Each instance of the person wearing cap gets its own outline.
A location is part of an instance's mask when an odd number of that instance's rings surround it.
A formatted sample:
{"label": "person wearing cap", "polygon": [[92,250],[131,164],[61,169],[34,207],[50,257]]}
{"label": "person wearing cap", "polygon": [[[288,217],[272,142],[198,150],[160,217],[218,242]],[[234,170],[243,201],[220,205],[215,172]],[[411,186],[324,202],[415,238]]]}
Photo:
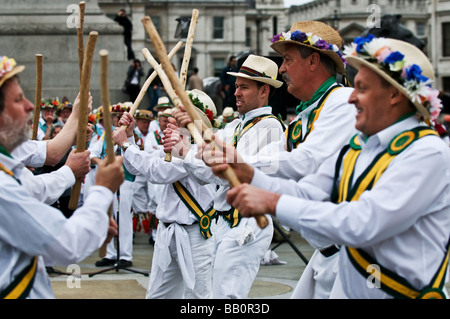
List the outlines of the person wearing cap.
{"label": "person wearing cap", "polygon": [[[347,101],[353,89],[338,83],[338,78],[342,78],[345,73],[346,61],[339,49],[343,42],[338,32],[324,23],[316,21],[295,22],[288,32],[284,32],[273,37],[271,47],[284,58],[279,71],[287,85],[287,91],[301,101],[296,110],[297,115],[290,123],[285,132],[285,138],[277,143],[272,143],[257,153],[253,159],[246,160],[248,165],[241,164],[234,167],[239,179],[242,183],[249,183],[253,181],[254,171],[258,170],[268,175],[297,181],[315,172],[323,161],[337,152],[357,132],[354,126],[356,113],[352,104]],[[339,247],[330,242],[329,244],[308,242],[316,250],[308,263],[292,296],[294,298],[327,298],[335,283]],[[254,180],[255,185],[262,188],[267,186]]]}
{"label": "person wearing cap", "polygon": [[56,114],[58,118],[58,122],[60,122],[64,125],[67,121],[72,111],[73,106],[71,102],[69,101],[67,97],[64,97],[63,100],[58,107],[57,111],[56,109]]}
{"label": "person wearing cap", "polygon": [[[272,191],[263,190],[250,185],[237,186],[228,193],[227,201],[239,208],[244,217],[269,212],[310,240],[319,241],[331,241],[341,246],[338,272],[343,291],[331,297],[370,298],[442,298],[448,296],[444,286],[449,259],[450,217],[450,151],[433,128],[442,106],[437,91],[431,87],[434,77],[433,67],[428,59],[418,48],[404,41],[369,36],[355,39],[353,44],[345,50],[345,56],[349,64],[358,70],[355,79],[355,88],[348,101],[354,104],[357,111],[355,127],[358,131],[340,151],[323,162],[316,174],[307,176],[298,182],[275,179],[259,173],[255,178],[265,182]],[[217,170],[225,168],[217,166]]]}
{"label": "person wearing cap", "polygon": [[[134,126],[134,120],[129,114],[125,113],[121,120],[121,124],[128,127],[127,131],[116,130],[113,135],[114,141],[124,149],[124,163],[127,169],[134,174],[143,176],[151,183],[160,185],[162,189],[155,213],[159,223],[157,229],[151,269],[146,298],[151,299],[164,299],[183,298],[206,299],[211,298],[212,282],[212,265],[214,254],[213,232],[211,226],[215,212],[213,205],[214,188],[209,185],[201,185],[191,178],[185,169],[181,160],[175,157],[170,162],[165,160],[165,153],[163,148],[159,148],[150,153],[139,149],[132,137],[132,130]],[[216,112],[214,102],[203,92],[194,90],[189,92],[190,98],[197,106],[199,114],[206,117],[205,113],[208,109],[215,118]],[[168,117],[171,109],[161,112],[160,117]]]}
{"label": "person wearing cap", "polygon": [[39,120],[39,125],[37,137],[37,140],[51,140],[50,133],[53,124],[57,122],[57,117],[56,119],[55,113],[58,108],[60,104],[58,98],[43,98],[40,104],[41,112],[41,116]]}
{"label": "person wearing cap", "polygon": [[[226,202],[225,198],[230,186],[227,180],[218,178],[204,162],[195,158],[196,150],[192,149],[184,156],[184,163],[187,171],[200,182],[219,186],[215,195],[214,206],[219,216],[214,238],[216,245],[216,255],[214,263],[213,282],[213,298],[247,298],[249,292],[260,266],[260,262],[268,249],[272,240],[273,230],[272,220],[269,216],[269,225],[263,229],[259,228],[254,218],[241,218],[238,211]],[[236,106],[240,116],[215,134],[217,138],[235,147],[245,160],[256,155],[258,151],[271,142],[278,141],[283,135],[284,127],[280,120],[272,114],[272,109],[268,104],[269,98],[276,88],[282,87],[282,82],[277,80],[278,70],[276,63],[267,58],[255,55],[249,55],[237,72],[229,72],[229,75],[236,78],[235,90]],[[180,111],[174,114],[180,126],[184,128],[191,119],[187,113]]]}
{"label": "person wearing cap", "polygon": [[25,170],[23,164],[12,156],[11,152],[19,145],[28,139],[31,134],[30,123],[35,106],[25,97],[19,82],[18,74],[24,70],[24,66],[16,66],[15,60],[2,55],[0,59],[0,202],[1,208],[0,213],[2,222],[0,226],[1,237],[0,242],[0,274],[0,298],[27,298],[34,299],[55,298],[44,265],[56,263],[62,265],[80,262],[100,247],[107,238],[108,228],[107,210],[113,198],[113,193],[119,186],[124,177],[121,169],[122,159],[118,157],[112,164],[102,163],[98,175],[97,182],[85,204],[76,210],[76,217],[67,219],[56,209],[32,197],[21,183],[22,174]]}
{"label": "person wearing cap", "polygon": [[[133,187],[135,175],[130,173],[124,166],[123,168],[125,177],[117,192],[113,202],[113,215],[116,220],[118,215],[119,243],[116,248],[114,241],[108,243],[105,257],[95,262],[95,267],[111,266],[118,262],[118,267],[124,268],[132,266],[133,252],[133,223],[131,210],[133,195]],[[131,102],[121,102],[112,105],[110,110],[112,129],[120,129],[119,121],[123,114],[130,111],[132,104]],[[106,157],[106,145],[105,132],[99,140],[88,148],[91,152],[91,161],[95,166]],[[120,155],[123,151],[115,144],[114,149],[115,153]],[[119,260],[117,261],[117,255],[119,255]],[[96,173],[96,168],[92,170]],[[91,192],[88,188],[87,193]]]}

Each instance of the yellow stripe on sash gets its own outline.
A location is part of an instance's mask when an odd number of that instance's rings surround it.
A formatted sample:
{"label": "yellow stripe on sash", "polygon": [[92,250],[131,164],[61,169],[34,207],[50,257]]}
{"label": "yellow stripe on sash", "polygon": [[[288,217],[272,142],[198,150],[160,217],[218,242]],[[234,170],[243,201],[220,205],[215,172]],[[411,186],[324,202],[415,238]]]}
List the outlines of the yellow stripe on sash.
{"label": "yellow stripe on sash", "polygon": [[[435,135],[439,136],[436,131],[427,128],[417,127],[417,128],[403,132],[394,137],[386,150],[378,155],[369,167],[365,170],[352,187],[352,183],[353,173],[356,161],[361,151],[357,135],[353,137],[350,142],[350,148],[344,156],[342,167],[342,173],[338,191],[337,203],[345,201],[356,201],[366,191],[371,189],[377,182],[394,158],[417,139],[429,135]],[[358,271],[365,276],[372,275],[368,273],[369,266],[373,264],[378,264],[382,269],[375,275],[382,284],[382,289],[394,296],[404,297],[413,299],[422,297],[433,298],[438,298],[444,296],[441,290],[446,272],[449,259],[449,250],[448,246],[445,257],[429,287],[421,292],[415,289],[404,279],[384,268],[363,250],[351,247],[345,247],[351,261]],[[335,177],[337,178],[338,170]]]}
{"label": "yellow stripe on sash", "polygon": [[16,299],[21,298],[23,294],[26,290],[30,288],[30,284],[31,284],[34,278],[36,272],[37,266],[37,257],[34,257],[32,264],[30,268],[23,277],[15,286],[11,291],[4,296],[4,299]]}
{"label": "yellow stripe on sash", "polygon": [[[395,291],[409,298],[414,299],[418,297],[420,293],[419,292],[408,287],[402,284],[398,281],[388,276],[381,271],[377,273],[379,276],[378,280],[386,286]],[[371,264],[363,257],[360,254],[355,248],[350,247],[346,247],[351,256],[358,264],[361,268],[367,270]]]}

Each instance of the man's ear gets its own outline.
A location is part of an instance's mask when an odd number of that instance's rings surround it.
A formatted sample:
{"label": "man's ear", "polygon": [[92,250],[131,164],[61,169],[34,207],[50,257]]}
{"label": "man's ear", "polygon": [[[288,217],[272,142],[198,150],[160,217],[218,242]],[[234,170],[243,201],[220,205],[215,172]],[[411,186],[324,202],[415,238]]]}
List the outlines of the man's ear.
{"label": "man's ear", "polygon": [[310,70],[313,71],[320,65],[320,54],[317,52],[313,52],[308,58]]}

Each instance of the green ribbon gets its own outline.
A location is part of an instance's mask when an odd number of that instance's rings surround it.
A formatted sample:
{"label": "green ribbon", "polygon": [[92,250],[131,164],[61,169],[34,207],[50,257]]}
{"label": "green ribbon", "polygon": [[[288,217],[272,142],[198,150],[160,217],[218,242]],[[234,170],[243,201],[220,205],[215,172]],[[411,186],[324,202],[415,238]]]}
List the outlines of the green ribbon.
{"label": "green ribbon", "polygon": [[307,101],[301,101],[300,103],[296,108],[296,113],[298,114],[302,111],[304,110],[315,102],[322,97],[324,93],[328,90],[331,85],[336,82],[336,78],[335,76],[331,76],[330,78],[325,81],[313,95],[311,99]]}

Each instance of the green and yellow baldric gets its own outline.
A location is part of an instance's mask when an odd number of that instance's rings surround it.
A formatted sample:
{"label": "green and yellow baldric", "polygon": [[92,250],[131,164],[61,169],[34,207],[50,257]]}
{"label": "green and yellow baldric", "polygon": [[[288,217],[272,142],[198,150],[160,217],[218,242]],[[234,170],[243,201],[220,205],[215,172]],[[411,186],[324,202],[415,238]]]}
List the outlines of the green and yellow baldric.
{"label": "green and yellow baldric", "polygon": [[[235,132],[232,139],[232,145],[236,148],[238,142],[245,133],[251,128],[255,125],[262,120],[269,118],[273,118],[279,121],[284,131],[285,128],[284,123],[277,117],[271,114],[264,115],[258,116],[247,122],[241,130],[241,124],[242,122],[237,125],[235,129]],[[239,224],[242,217],[241,216],[238,210],[232,207],[229,211],[220,214],[229,224],[231,228],[235,227]]]}
{"label": "green and yellow baldric", "polygon": [[[353,174],[356,161],[361,151],[361,147],[357,135],[352,138],[349,145],[343,148],[338,158],[336,166],[332,196],[332,200],[336,203],[358,200],[363,192],[371,189],[379,179],[392,160],[416,140],[427,135],[438,135],[437,132],[427,127],[422,126],[402,132],[393,138],[386,150],[377,155],[371,164],[353,184]],[[370,265],[375,264],[380,266],[379,280],[381,284],[381,289],[396,298],[446,298],[442,291],[449,257],[449,242],[445,257],[440,266],[430,285],[421,291],[416,290],[408,281],[385,268],[361,249],[350,247],[345,248],[352,263],[359,272],[366,277],[373,276],[373,272],[368,271]],[[339,184],[337,182],[342,164],[342,175]]]}
{"label": "green and yellow baldric", "polygon": [[177,194],[182,201],[188,208],[197,218],[199,222],[200,231],[204,238],[210,238],[212,235],[211,230],[210,230],[212,218],[214,218],[216,213],[215,209],[212,206],[206,213],[195,199],[183,185],[178,181],[177,181],[172,184]]}
{"label": "green and yellow baldric", "polygon": [[0,299],[25,299],[28,295],[33,285],[36,272],[37,268],[37,257],[33,257],[30,264],[22,270],[19,274],[0,294]]}
{"label": "green and yellow baldric", "polygon": [[[36,272],[37,268],[37,257],[33,257],[30,264],[20,272],[18,276],[2,291],[0,293],[0,299],[25,299],[28,295],[33,285]],[[7,174],[12,177],[20,184],[22,183],[18,180],[15,176],[11,170],[7,169],[4,165],[0,164],[0,171],[3,171]],[[0,153],[3,153],[4,148],[0,149]]]}
{"label": "green and yellow baldric", "polygon": [[36,272],[37,268],[37,257],[33,257],[30,264],[20,272],[18,276],[0,293],[0,299],[25,299],[28,295],[33,285]]}
{"label": "green and yellow baldric", "polygon": [[293,149],[297,148],[299,144],[305,141],[307,137],[311,132],[314,128],[314,124],[323,108],[326,102],[329,95],[334,91],[342,87],[341,85],[334,85],[327,90],[320,100],[316,107],[311,111],[308,117],[308,122],[306,127],[307,131],[302,139],[302,122],[301,118],[294,122],[290,123],[289,128],[285,131],[286,143],[287,143],[286,148],[288,151],[292,151]]}
{"label": "green and yellow baldric", "polygon": [[244,134],[260,121],[269,118],[273,118],[279,121],[283,128],[284,130],[284,123],[277,117],[271,114],[268,114],[264,115],[258,116],[247,122],[241,130],[241,126],[242,122],[237,125],[232,139],[232,145],[236,148],[238,142]]}

